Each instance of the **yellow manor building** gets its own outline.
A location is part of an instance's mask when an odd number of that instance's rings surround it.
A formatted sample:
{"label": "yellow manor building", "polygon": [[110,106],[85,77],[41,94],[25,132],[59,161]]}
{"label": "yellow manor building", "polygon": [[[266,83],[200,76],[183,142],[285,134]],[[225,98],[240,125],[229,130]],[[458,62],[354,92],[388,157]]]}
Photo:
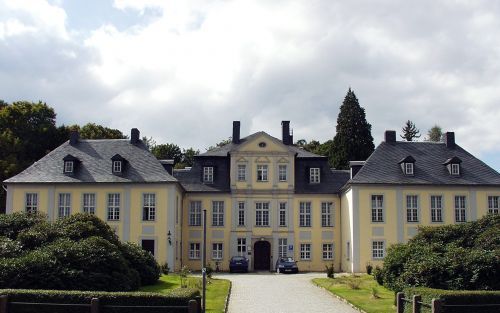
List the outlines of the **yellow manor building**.
{"label": "yellow manor building", "polygon": [[175,271],[185,265],[197,271],[201,266],[203,231],[203,210],[207,211],[207,261],[223,270],[229,270],[229,258],[239,255],[249,258],[249,270],[274,270],[278,257],[289,256],[296,258],[300,271],[323,271],[326,265],[334,265],[336,271],[363,272],[367,263],[380,265],[390,244],[406,241],[416,234],[419,225],[439,225],[466,222],[489,213],[498,215],[500,198],[500,174],[470,154],[455,143],[454,133],[446,133],[444,142],[397,142],[395,131],[386,131],[384,140],[366,161],[352,161],[350,170],[335,170],[330,168],[326,157],[316,155],[294,146],[289,121],[282,121],[282,140],[261,131],[240,139],[240,122],[233,123],[232,142],[197,156],[191,168],[176,170],[171,160],[157,160],[142,142],[137,129],[132,129],[130,139],[110,140],[82,140],[75,131],[69,140],[24,171],[3,182],[7,189],[7,212],[43,212],[52,220],[79,212],[94,214],[107,222],[123,240],[135,242],[153,254],[160,263],[167,262]]}

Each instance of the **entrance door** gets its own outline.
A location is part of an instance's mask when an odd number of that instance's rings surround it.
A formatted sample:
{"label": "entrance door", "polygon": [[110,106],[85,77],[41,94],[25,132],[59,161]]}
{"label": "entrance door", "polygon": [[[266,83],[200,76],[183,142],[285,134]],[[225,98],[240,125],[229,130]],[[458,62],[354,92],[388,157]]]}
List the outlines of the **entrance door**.
{"label": "entrance door", "polygon": [[259,241],[255,243],[254,248],[254,270],[270,270],[270,262],[271,246],[269,242],[267,241]]}

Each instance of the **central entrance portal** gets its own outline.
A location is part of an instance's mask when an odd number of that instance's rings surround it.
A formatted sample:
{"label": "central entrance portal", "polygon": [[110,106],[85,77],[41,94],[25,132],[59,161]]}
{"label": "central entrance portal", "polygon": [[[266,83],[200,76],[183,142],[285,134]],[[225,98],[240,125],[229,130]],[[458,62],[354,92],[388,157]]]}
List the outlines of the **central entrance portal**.
{"label": "central entrance portal", "polygon": [[271,246],[269,242],[267,241],[257,241],[254,245],[254,270],[270,270],[270,264]]}

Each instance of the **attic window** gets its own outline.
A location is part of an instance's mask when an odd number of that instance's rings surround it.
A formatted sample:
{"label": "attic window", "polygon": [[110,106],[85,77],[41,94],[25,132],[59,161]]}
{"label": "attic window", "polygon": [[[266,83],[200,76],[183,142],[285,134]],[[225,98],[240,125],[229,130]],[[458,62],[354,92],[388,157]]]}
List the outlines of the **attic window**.
{"label": "attic window", "polygon": [[121,155],[117,154],[111,158],[112,162],[112,173],[116,174],[120,174],[124,172],[126,161]]}
{"label": "attic window", "polygon": [[64,161],[63,168],[63,173],[66,174],[71,174],[75,173],[76,170],[79,163],[79,159],[69,154],[63,158],[63,163]]}
{"label": "attic window", "polygon": [[399,162],[401,169],[405,175],[412,176],[414,175],[414,164],[416,160],[411,156],[407,156]]}
{"label": "attic window", "polygon": [[408,175],[413,175],[414,173],[413,163],[405,163],[405,174]]}
{"label": "attic window", "polygon": [[122,161],[113,161],[113,172],[116,173],[121,173],[122,171]]}
{"label": "attic window", "polygon": [[451,176],[460,176],[461,168],[461,163],[462,163],[461,159],[455,156],[447,160],[443,163],[447,168]]}
{"label": "attic window", "polygon": [[258,146],[262,148],[266,147],[266,143],[265,142],[261,142],[257,145],[260,145]]}
{"label": "attic window", "polygon": [[460,164],[454,163],[455,164],[451,164],[451,175],[460,175]]}
{"label": "attic window", "polygon": [[74,169],[74,161],[64,161],[64,173],[73,173]]}

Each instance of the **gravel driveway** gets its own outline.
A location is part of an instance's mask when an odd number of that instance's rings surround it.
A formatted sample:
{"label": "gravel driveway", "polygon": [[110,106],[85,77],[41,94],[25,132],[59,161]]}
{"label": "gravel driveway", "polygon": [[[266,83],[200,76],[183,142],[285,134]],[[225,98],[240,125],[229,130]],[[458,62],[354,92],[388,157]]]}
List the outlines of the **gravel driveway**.
{"label": "gravel driveway", "polygon": [[249,312],[264,313],[295,313],[312,313],[316,312],[321,313],[333,312],[340,313],[360,313],[348,305],[335,298],[325,290],[312,284],[311,279],[319,277],[326,277],[323,273],[285,274],[277,274],[268,273],[228,274],[216,275],[219,277],[232,280],[232,289],[229,304],[229,313],[245,313]]}

